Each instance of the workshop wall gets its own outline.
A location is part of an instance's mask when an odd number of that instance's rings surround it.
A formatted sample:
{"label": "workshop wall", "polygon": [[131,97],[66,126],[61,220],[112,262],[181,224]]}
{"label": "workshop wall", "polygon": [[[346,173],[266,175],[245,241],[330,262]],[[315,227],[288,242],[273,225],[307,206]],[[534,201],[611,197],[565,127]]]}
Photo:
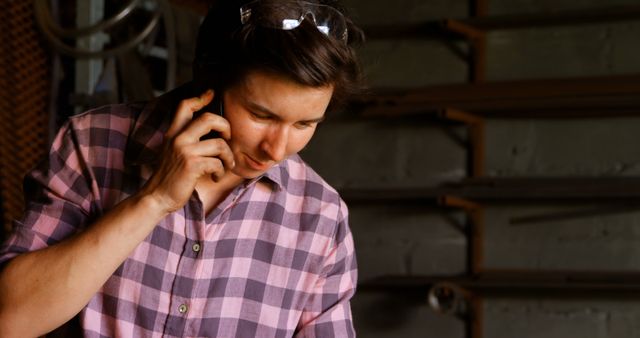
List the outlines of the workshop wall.
{"label": "workshop wall", "polygon": [[[465,177],[468,154],[459,137],[464,138],[464,128],[407,118],[381,121],[352,118],[333,118],[322,125],[302,156],[336,188],[385,188],[428,187]],[[640,148],[636,144],[640,130],[640,117],[620,118],[522,119],[488,119],[486,126],[486,175],[493,177],[636,176],[640,175]],[[485,263],[488,268],[540,270],[634,271],[640,268],[640,211],[516,225],[510,223],[514,217],[542,214],[587,206],[502,204],[486,208]],[[582,26],[500,31],[488,34],[487,81],[517,80],[634,74],[640,72],[640,44],[640,21]],[[386,275],[456,275],[466,272],[466,238],[458,226],[464,223],[464,215],[436,209],[432,206],[369,205],[351,204],[351,226],[354,233],[362,282]],[[500,297],[484,301],[483,336],[488,338],[545,337],[623,338],[640,336],[640,311],[635,300],[581,298],[570,300]],[[466,82],[468,69],[466,63],[458,58],[441,42],[430,40],[370,40],[361,49],[362,60],[373,88],[408,88],[427,85]],[[358,292],[353,303],[356,327],[361,337],[465,337],[465,322],[455,317],[436,313],[428,307],[426,297],[380,292]],[[350,0],[347,4],[357,13],[356,20],[363,25],[418,22],[440,18],[465,18],[469,10],[465,0],[399,0],[395,2]],[[636,0],[489,0],[489,15],[584,9],[606,6],[636,4]]]}

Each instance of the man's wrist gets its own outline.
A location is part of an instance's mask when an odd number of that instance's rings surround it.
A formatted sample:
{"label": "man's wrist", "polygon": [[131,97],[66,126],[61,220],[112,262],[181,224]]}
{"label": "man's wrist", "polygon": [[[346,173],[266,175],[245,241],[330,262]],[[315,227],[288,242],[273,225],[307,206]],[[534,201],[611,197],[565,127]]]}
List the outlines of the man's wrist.
{"label": "man's wrist", "polygon": [[145,193],[142,191],[134,197],[133,203],[141,208],[149,217],[153,217],[159,220],[171,213],[171,212],[161,200],[156,196],[152,194]]}

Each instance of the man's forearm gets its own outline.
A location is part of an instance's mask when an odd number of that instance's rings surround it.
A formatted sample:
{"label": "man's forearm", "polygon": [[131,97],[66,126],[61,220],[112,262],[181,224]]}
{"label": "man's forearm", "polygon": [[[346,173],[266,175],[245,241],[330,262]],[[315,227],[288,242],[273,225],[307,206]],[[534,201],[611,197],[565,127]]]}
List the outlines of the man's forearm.
{"label": "man's forearm", "polygon": [[12,259],[0,273],[0,337],[19,337],[40,336],[60,326],[77,314],[134,249],[153,229],[165,214],[151,198],[133,196],[120,204],[83,232],[58,244],[45,249],[21,255]]}

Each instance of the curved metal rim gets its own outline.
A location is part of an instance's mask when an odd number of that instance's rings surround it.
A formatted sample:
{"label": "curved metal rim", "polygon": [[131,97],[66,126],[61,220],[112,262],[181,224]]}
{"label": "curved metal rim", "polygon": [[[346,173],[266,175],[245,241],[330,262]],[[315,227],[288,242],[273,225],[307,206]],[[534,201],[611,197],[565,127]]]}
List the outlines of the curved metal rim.
{"label": "curved metal rim", "polygon": [[[72,47],[66,44],[51,31],[46,28],[48,27],[42,27],[42,31],[45,36],[54,46],[57,50],[64,54],[80,58],[105,58],[117,55],[127,50],[135,47],[148,36],[158,23],[159,20],[162,13],[162,9],[158,8],[145,28],[136,36],[118,46],[105,50],[93,51]],[[38,13],[41,9],[36,8],[36,18],[43,13]],[[34,0],[38,2],[43,0]]]}
{"label": "curved metal rim", "polygon": [[113,16],[109,18],[92,25],[75,29],[69,29],[63,28],[56,24],[47,8],[46,0],[34,0],[35,11],[37,20],[40,25],[49,29],[59,36],[66,38],[75,38],[90,35],[97,32],[107,30],[131,14],[133,10],[143,0],[132,0],[117,13]]}
{"label": "curved metal rim", "polygon": [[148,24],[139,34],[120,45],[107,50],[101,50],[97,51],[77,48],[69,45],[62,41],[62,38],[75,38],[85,36],[109,28],[123,20],[143,0],[132,0],[115,15],[94,25],[78,29],[63,29],[56,24],[45,0],[33,0],[36,21],[46,39],[50,42],[58,52],[77,58],[107,58],[121,54],[135,47],[151,34],[157,26],[161,15],[163,15],[168,42],[168,50],[169,54],[167,68],[166,89],[171,90],[175,84],[176,62],[175,24],[171,12],[170,6],[167,0],[157,0],[158,6]]}

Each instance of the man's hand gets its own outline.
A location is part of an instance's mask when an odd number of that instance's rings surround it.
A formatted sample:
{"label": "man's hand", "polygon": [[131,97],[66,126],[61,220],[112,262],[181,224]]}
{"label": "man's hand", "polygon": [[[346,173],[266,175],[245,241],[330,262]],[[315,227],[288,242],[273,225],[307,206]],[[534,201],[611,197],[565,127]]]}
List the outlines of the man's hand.
{"label": "man's hand", "polygon": [[[163,150],[160,163],[152,176],[143,189],[141,193],[150,195],[165,213],[170,213],[180,208],[187,202],[195,188],[199,178],[206,175],[210,176],[216,181],[228,170],[232,169],[235,165],[232,152],[226,141],[230,138],[230,127],[228,121],[221,116],[208,112],[203,113],[194,119],[194,113],[201,109],[213,100],[214,94],[211,89],[200,96],[183,100],[179,105],[173,121],[165,135]],[[211,131],[217,131],[222,138],[199,140]]]}

